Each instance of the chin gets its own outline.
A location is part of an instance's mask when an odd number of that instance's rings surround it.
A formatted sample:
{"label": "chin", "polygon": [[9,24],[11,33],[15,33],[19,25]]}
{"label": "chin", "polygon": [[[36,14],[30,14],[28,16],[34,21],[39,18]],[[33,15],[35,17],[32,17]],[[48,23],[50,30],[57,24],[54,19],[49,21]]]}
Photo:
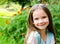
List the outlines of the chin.
{"label": "chin", "polygon": [[47,28],[40,28],[38,27],[39,30],[43,30]]}

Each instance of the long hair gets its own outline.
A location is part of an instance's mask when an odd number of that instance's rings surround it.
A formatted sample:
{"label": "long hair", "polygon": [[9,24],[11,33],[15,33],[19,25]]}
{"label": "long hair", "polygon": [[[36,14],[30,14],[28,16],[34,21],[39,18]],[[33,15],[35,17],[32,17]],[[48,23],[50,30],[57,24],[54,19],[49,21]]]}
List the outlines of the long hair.
{"label": "long hair", "polygon": [[44,12],[48,15],[49,21],[49,25],[47,27],[48,31],[53,33],[54,35],[55,41],[56,43],[56,37],[55,32],[52,21],[52,17],[50,12],[48,8],[47,9],[46,5],[42,4],[34,4],[36,5],[32,6],[29,12],[28,20],[27,25],[28,29],[27,27],[27,32],[26,36],[25,43],[26,44],[26,42],[28,38],[31,31],[36,31],[38,30],[33,28],[36,28],[33,23],[33,13],[36,9],[40,9],[44,10]]}

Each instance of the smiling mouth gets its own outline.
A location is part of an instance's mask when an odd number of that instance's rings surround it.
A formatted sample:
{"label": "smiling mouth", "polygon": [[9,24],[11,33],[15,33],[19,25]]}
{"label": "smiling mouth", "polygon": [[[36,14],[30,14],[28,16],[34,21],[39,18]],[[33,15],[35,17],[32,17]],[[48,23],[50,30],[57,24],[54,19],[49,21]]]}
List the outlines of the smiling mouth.
{"label": "smiling mouth", "polygon": [[38,23],[38,26],[44,26],[46,24],[41,24],[39,25]]}
{"label": "smiling mouth", "polygon": [[45,26],[43,25],[37,25],[40,26]]}

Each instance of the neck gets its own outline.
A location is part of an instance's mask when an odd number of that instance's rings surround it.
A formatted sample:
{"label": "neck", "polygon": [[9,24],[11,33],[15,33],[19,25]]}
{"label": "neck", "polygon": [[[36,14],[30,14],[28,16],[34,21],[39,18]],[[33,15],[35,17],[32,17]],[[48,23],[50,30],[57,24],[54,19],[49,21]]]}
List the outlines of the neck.
{"label": "neck", "polygon": [[46,35],[46,29],[41,30],[39,31],[40,35]]}
{"label": "neck", "polygon": [[47,37],[46,33],[46,29],[42,29],[44,30],[40,30],[39,33],[41,36],[41,37],[44,41],[45,43],[46,41],[46,37]]}

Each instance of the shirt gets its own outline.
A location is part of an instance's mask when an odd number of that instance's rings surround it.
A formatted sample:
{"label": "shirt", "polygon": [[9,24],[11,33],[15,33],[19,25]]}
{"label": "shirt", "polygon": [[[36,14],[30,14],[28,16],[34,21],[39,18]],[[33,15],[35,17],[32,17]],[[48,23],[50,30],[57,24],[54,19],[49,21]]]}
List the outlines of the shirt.
{"label": "shirt", "polygon": [[54,35],[53,33],[47,31],[47,34],[46,43],[44,42],[42,38],[41,38],[39,33],[36,31],[32,31],[29,36],[27,42],[27,44],[55,44]]}

